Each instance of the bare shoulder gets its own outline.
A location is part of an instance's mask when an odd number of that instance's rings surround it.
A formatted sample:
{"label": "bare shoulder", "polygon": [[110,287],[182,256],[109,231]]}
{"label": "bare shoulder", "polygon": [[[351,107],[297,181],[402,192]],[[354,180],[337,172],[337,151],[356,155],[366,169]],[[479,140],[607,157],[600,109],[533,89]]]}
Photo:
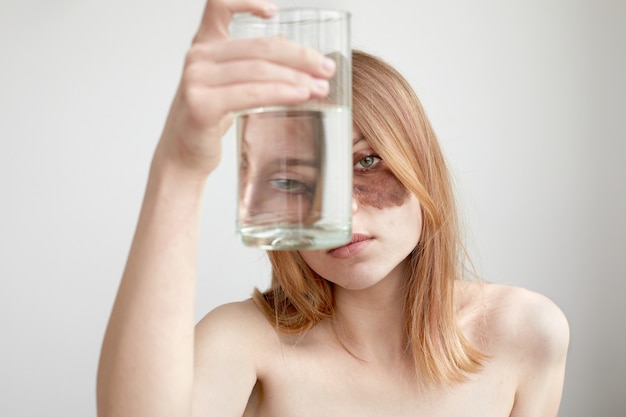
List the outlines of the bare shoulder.
{"label": "bare shoulder", "polygon": [[219,306],[210,312],[196,325],[194,354],[193,415],[243,415],[251,393],[257,381],[261,367],[277,340],[276,332],[252,301],[248,300]]}
{"label": "bare shoulder", "polygon": [[276,332],[252,300],[223,304],[210,312],[196,325],[195,336],[195,355],[196,369],[200,374],[205,371],[214,373],[216,368],[226,366],[231,369],[236,369],[243,374],[255,374],[254,381],[268,355],[274,350],[278,342],[278,337]]}
{"label": "bare shoulder", "polygon": [[196,326],[196,337],[201,344],[204,339],[210,339],[223,344],[233,343],[245,346],[250,345],[256,349],[265,341],[269,342],[276,339],[276,333],[273,328],[251,299],[246,301],[228,303],[217,307],[208,313]]}
{"label": "bare shoulder", "polygon": [[569,325],[564,313],[551,299],[539,293],[518,287],[484,283],[474,283],[462,282],[457,287],[457,313],[463,330],[473,343],[487,354],[487,367],[513,384],[515,395],[514,405],[510,415],[516,417],[539,416],[552,417],[557,415],[562,391],[569,340]]}
{"label": "bare shoulder", "polygon": [[569,344],[569,326],[566,316],[556,303],[544,295],[530,290],[519,287],[487,283],[464,282],[459,286],[460,310],[461,315],[465,314],[467,322],[473,327],[480,325],[483,340],[487,341],[491,350],[510,355],[530,355],[539,360],[550,360],[565,355]]}
{"label": "bare shoulder", "polygon": [[493,319],[494,331],[503,343],[504,347],[527,357],[531,357],[540,362],[548,362],[558,360],[565,356],[569,343],[569,327],[567,319],[561,309],[549,298],[539,293],[518,287],[490,284],[486,284],[486,299],[490,305],[489,309]]}

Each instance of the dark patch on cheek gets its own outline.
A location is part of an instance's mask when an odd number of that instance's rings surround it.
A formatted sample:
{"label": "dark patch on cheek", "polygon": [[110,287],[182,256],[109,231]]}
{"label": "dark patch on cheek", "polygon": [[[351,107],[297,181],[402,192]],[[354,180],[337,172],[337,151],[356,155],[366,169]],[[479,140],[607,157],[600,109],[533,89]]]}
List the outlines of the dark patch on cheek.
{"label": "dark patch on cheek", "polygon": [[353,193],[359,204],[371,206],[380,209],[403,205],[409,196],[409,190],[392,174],[390,170],[385,167],[379,169],[374,172],[368,172],[364,174],[359,174],[355,172],[353,182]]}

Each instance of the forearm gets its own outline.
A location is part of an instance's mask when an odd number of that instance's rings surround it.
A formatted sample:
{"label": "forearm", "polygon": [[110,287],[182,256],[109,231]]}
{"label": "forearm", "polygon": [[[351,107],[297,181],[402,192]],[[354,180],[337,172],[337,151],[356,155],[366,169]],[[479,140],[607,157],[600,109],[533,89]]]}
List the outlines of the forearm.
{"label": "forearm", "polygon": [[155,158],[152,167],[140,216],[125,270],[104,340],[98,375],[98,411],[100,416],[170,416],[187,415],[190,409],[193,374],[193,346],[196,261],[202,192],[204,181],[190,177]]}
{"label": "forearm", "polygon": [[[228,40],[227,29],[233,12],[249,12],[261,16],[271,16],[276,9],[265,0],[209,0],[199,29],[187,54],[179,88],[175,97],[154,159],[134,240],[103,344],[98,375],[98,410],[100,417],[129,416],[137,417],[180,416],[190,415],[194,366],[194,312],[196,263],[202,193],[207,175],[217,167],[221,156],[221,138],[232,122],[232,113],[252,108],[303,103],[311,98],[324,97],[328,92],[328,79],[335,73],[332,61],[317,52],[281,38],[266,40]],[[261,64],[262,71],[249,71],[251,63]]]}

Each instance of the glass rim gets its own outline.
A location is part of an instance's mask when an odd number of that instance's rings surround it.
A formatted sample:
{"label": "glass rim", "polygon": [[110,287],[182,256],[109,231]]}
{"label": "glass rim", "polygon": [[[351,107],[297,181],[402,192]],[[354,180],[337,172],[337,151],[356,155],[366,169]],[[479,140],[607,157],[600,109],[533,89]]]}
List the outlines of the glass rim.
{"label": "glass rim", "polygon": [[242,13],[235,13],[231,19],[231,23],[236,25],[241,24],[265,23],[270,24],[291,24],[306,21],[310,21],[319,19],[320,21],[333,20],[349,20],[352,14],[347,10],[325,8],[305,7],[285,7],[279,9],[270,17],[260,17],[248,12]]}

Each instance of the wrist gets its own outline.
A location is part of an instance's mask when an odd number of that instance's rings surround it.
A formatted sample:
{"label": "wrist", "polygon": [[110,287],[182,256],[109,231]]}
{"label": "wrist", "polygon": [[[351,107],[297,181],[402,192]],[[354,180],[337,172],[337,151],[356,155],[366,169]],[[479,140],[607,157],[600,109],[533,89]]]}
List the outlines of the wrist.
{"label": "wrist", "polygon": [[208,173],[203,173],[189,168],[170,158],[164,158],[157,150],[151,164],[149,175],[147,193],[172,201],[176,201],[180,204],[185,204],[185,202],[195,205],[200,203],[205,185],[208,177]]}
{"label": "wrist", "polygon": [[188,157],[181,155],[181,151],[166,149],[168,146],[161,142],[157,147],[153,156],[150,168],[150,176],[154,175],[163,176],[191,185],[195,183],[203,187],[209,175],[215,169],[191,162]]}

